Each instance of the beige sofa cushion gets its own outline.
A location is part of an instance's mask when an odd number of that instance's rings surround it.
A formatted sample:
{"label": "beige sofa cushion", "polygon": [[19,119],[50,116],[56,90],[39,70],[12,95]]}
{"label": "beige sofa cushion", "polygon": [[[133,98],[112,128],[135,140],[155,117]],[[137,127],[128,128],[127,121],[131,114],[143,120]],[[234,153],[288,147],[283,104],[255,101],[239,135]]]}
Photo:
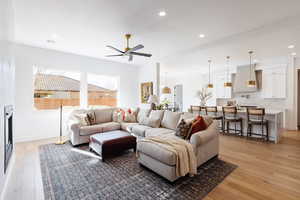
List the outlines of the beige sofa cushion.
{"label": "beige sofa cushion", "polygon": [[121,129],[121,127],[120,123],[114,122],[106,122],[108,123],[103,123],[99,124],[99,127],[102,127],[102,132],[106,132],[110,131],[119,130]]}
{"label": "beige sofa cushion", "polygon": [[132,131],[132,127],[136,125],[138,125],[138,123],[132,123],[124,122],[119,123],[121,124],[121,129],[125,131],[130,132]]}
{"label": "beige sofa cushion", "polygon": [[80,133],[78,133],[82,136],[85,136],[98,133],[102,133],[103,131],[103,126],[100,125],[102,124],[95,124],[97,125],[85,126],[80,127]]}
{"label": "beige sofa cushion", "polygon": [[162,121],[161,122],[161,126],[164,128],[166,128],[174,130],[176,129],[178,122],[179,124],[179,118],[180,120],[181,113],[177,112],[165,111],[163,117]]}
{"label": "beige sofa cushion", "polygon": [[160,121],[163,119],[164,113],[166,111],[162,110],[152,110],[149,115],[149,118],[156,119],[160,119]]}
{"label": "beige sofa cushion", "polygon": [[148,117],[151,110],[152,109],[139,109],[137,116],[137,122],[140,123],[142,122],[145,117]]}
{"label": "beige sofa cushion", "polygon": [[113,113],[115,110],[115,108],[107,108],[103,109],[97,109],[93,110],[95,113],[96,119],[96,123],[98,124],[102,123],[111,122],[113,121],[112,117]]}
{"label": "beige sofa cushion", "polygon": [[137,151],[140,152],[141,152],[167,165],[172,165],[170,166],[176,165],[176,154],[175,154],[172,152],[163,148],[157,144],[145,142],[140,141],[140,142],[137,143]]}
{"label": "beige sofa cushion", "polygon": [[145,118],[144,118],[140,124],[143,125],[148,126],[154,128],[159,128],[160,126],[160,119],[158,118],[153,118],[147,117]]}
{"label": "beige sofa cushion", "polygon": [[203,116],[202,116],[204,120],[208,127],[209,126],[213,123],[213,118],[209,116],[205,115]]}
{"label": "beige sofa cushion", "polygon": [[187,112],[184,112],[183,114],[182,112],[181,119],[189,119],[194,118],[200,114],[191,113]]}
{"label": "beige sofa cushion", "polygon": [[134,125],[136,126],[132,126],[131,130],[133,134],[136,134],[134,135],[145,137],[145,132],[147,129],[151,129],[152,128],[147,126],[141,125]]}
{"label": "beige sofa cushion", "polygon": [[174,135],[175,133],[176,132],[170,129],[162,128],[150,128],[152,129],[147,129],[145,132],[145,137],[149,137],[161,135],[172,134]]}

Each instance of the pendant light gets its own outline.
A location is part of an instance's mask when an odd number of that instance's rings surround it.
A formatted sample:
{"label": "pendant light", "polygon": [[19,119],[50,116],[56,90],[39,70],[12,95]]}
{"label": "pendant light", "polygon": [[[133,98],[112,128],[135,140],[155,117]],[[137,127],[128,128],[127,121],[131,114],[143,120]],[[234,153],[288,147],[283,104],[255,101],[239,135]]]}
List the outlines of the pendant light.
{"label": "pendant light", "polygon": [[213,61],[209,60],[208,59],[209,67],[209,78],[208,76],[209,80],[207,87],[208,88],[213,88],[213,84],[211,82],[211,62]]}
{"label": "pendant light", "polygon": [[[252,57],[253,51],[249,51],[248,54],[249,52],[250,62],[250,67],[249,76],[249,80],[247,82],[247,86],[250,87],[256,87],[256,82],[253,77],[252,74],[254,73],[252,73],[255,69],[254,70],[254,65],[252,63]],[[252,67],[253,65],[253,69],[252,71]]]}
{"label": "pendant light", "polygon": [[165,73],[165,87],[163,87],[162,92],[162,94],[171,94],[171,90],[168,86],[167,88],[167,73]]}
{"label": "pendant light", "polygon": [[232,87],[232,82],[229,81],[229,64],[230,56],[227,56],[226,59],[227,66],[226,81],[224,84],[224,87]]}

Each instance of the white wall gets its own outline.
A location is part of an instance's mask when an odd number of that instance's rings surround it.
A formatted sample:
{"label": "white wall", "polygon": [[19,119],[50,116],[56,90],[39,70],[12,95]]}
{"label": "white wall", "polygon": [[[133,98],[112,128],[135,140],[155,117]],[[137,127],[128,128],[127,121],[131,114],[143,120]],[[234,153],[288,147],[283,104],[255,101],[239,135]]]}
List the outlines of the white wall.
{"label": "white wall", "polygon": [[[14,62],[11,45],[10,41],[13,40],[13,11],[11,1],[7,0],[1,0],[0,3],[0,199],[4,198],[3,197],[3,192],[5,185],[6,180],[8,176],[10,170],[6,171],[6,174],[4,174],[4,150],[3,152],[4,146],[4,114],[3,110],[5,105],[14,104]],[[13,161],[13,157],[8,165],[11,169]]]}
{"label": "white wall", "polygon": [[141,83],[148,82],[153,82],[153,94],[155,94],[159,96],[160,94],[159,87],[160,89],[160,67],[159,63],[152,62],[139,68],[139,74],[138,78],[139,82],[139,97],[138,101],[139,103],[139,107],[144,108],[150,108],[150,105],[141,103],[141,89],[140,87]]}
{"label": "white wall", "polygon": [[[138,100],[138,67],[136,66],[107,61],[93,58],[55,51],[22,45],[15,45],[16,63],[16,133],[15,137],[16,141],[21,141],[45,138],[58,136],[59,132],[59,110],[49,110],[39,111],[34,109],[33,102],[33,66],[39,66],[49,68],[93,73],[118,77],[120,81],[119,94],[119,100],[118,105],[122,107],[133,107],[137,106]],[[67,117],[65,112],[64,118]]]}
{"label": "white wall", "polygon": [[[188,111],[191,105],[200,105],[200,99],[196,97],[196,93],[203,87],[207,84],[206,77],[200,72],[183,72],[185,73],[175,74],[168,74],[167,81],[168,86],[172,88],[172,92],[174,92],[173,87],[178,84],[182,84],[183,86],[183,111]],[[163,77],[162,79],[163,83],[165,81]]]}

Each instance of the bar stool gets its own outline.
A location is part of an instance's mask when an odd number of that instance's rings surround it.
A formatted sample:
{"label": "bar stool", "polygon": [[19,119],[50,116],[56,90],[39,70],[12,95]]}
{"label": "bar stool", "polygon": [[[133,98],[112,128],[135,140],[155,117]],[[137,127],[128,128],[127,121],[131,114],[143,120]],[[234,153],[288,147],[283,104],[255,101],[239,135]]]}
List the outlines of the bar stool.
{"label": "bar stool", "polygon": [[205,108],[206,112],[206,116],[207,115],[213,118],[213,120],[216,120],[221,121],[221,131],[224,132],[224,122],[223,115],[218,114],[217,107],[218,106],[206,106]]}
{"label": "bar stool", "polygon": [[[229,130],[234,130],[234,132],[235,134],[240,133],[241,137],[243,134],[243,121],[241,117],[237,116],[237,108],[235,107],[222,107],[223,114],[224,120],[224,126],[226,123],[226,129],[228,134],[230,133]],[[234,123],[235,127],[234,129],[230,129],[230,123]],[[237,123],[241,124],[240,125],[240,129],[237,129]]]}
{"label": "bar stool", "polygon": [[[260,136],[266,140],[268,141],[269,139],[269,133],[268,120],[266,120],[264,119],[265,113],[265,109],[263,108],[247,108],[247,119],[248,123],[247,132],[247,137],[250,136],[255,135]],[[252,130],[253,126],[256,126],[254,125],[262,127],[261,128],[261,134],[257,133],[253,133]],[[264,134],[264,127],[266,127],[266,134]]]}
{"label": "bar stool", "polygon": [[191,113],[195,113],[200,114],[200,108],[201,110],[200,106],[195,106],[191,105],[190,107],[190,111]]}
{"label": "bar stool", "polygon": [[206,106],[200,106],[200,111],[199,115],[207,115],[206,108]]}
{"label": "bar stool", "polygon": [[190,112],[193,113],[197,113],[199,115],[206,115],[205,107],[201,106],[193,106],[193,104],[190,108]]}

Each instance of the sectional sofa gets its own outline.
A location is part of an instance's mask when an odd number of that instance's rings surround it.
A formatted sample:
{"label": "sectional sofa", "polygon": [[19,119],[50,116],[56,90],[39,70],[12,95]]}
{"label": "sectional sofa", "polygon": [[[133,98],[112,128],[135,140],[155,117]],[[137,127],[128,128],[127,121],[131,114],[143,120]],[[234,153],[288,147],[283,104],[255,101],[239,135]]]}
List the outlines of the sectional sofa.
{"label": "sectional sofa", "polygon": [[[105,109],[99,109],[93,110],[96,118],[96,124],[91,126],[80,126],[80,123],[75,119],[74,115],[87,112],[90,110],[76,110],[71,113],[68,122],[67,127],[72,145],[77,145],[87,143],[89,142],[89,137],[94,134],[116,130],[121,130],[129,132],[137,137],[137,141],[141,138],[169,134],[174,135],[177,126],[181,119],[190,119],[195,117],[195,114],[183,112],[184,113],[167,111],[144,109],[139,109],[137,116],[137,121],[134,123],[120,122],[114,121],[113,114],[117,108],[107,108]],[[169,152],[161,148],[153,146],[142,145],[137,142],[137,150],[139,153],[139,162],[171,181],[175,180],[178,178],[175,174],[175,169],[176,157]],[[211,119],[210,117],[204,116],[204,118],[209,127],[206,130],[193,134],[189,140],[193,147],[197,160],[197,165],[199,166],[210,159],[218,155],[219,151],[219,141],[218,122]],[[155,126],[149,127],[142,122],[146,118],[150,118],[159,119]]]}

